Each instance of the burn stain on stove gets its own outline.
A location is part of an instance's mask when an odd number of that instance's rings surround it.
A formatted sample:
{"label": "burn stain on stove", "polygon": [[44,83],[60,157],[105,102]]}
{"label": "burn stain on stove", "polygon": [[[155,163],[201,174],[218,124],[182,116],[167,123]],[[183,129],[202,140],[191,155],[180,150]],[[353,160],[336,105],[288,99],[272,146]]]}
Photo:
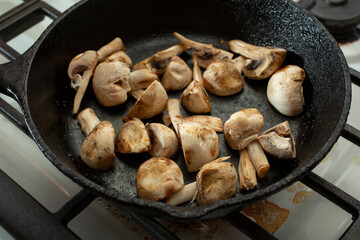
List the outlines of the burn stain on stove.
{"label": "burn stain on stove", "polygon": [[314,192],[312,191],[308,191],[302,190],[298,192],[297,192],[293,198],[292,202],[296,204],[304,203],[308,198],[314,194]]}

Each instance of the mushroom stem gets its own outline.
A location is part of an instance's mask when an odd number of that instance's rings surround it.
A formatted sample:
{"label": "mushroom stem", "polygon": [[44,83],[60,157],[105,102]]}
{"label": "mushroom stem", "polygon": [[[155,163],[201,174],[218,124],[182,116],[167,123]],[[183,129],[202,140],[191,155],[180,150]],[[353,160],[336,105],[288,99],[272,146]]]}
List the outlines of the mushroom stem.
{"label": "mushroom stem", "polygon": [[239,168],[238,168],[240,184],[240,189],[245,189],[247,190],[252,189],[256,186],[257,186],[256,172],[254,167],[250,160],[249,156],[246,150],[247,149],[244,149],[240,150],[240,157]]}
{"label": "mushroom stem", "polygon": [[223,126],[222,119],[218,117],[211,116],[205,115],[193,115],[182,119],[186,122],[196,122],[207,126],[212,128],[217,132],[223,132]]}
{"label": "mushroom stem", "polygon": [[99,56],[99,62],[100,62],[104,61],[107,57],[114,53],[118,51],[125,51],[125,46],[122,40],[118,37],[117,37],[109,43],[100,48],[97,52]]}
{"label": "mushroom stem", "polygon": [[180,137],[179,135],[178,128],[179,130],[179,125],[184,122],[183,118],[180,111],[180,107],[179,100],[177,99],[169,99],[167,104],[168,112],[169,115],[173,126],[178,137]]}
{"label": "mushroom stem", "polygon": [[246,149],[251,162],[256,170],[259,177],[259,178],[263,178],[269,170],[270,166],[268,162],[267,158],[258,140],[253,141],[247,145]]}
{"label": "mushroom stem", "polygon": [[147,88],[153,81],[158,80],[159,80],[158,76],[148,69],[140,69],[130,73],[129,82],[131,90],[131,91],[140,89]]}
{"label": "mushroom stem", "polygon": [[97,117],[94,112],[91,108],[86,108],[78,114],[77,119],[80,125],[82,130],[85,134],[87,136],[100,122],[100,121]]}
{"label": "mushroom stem", "polygon": [[197,189],[196,186],[196,182],[192,182],[192,183],[185,185],[183,188],[176,192],[166,199],[166,204],[173,206],[179,205],[181,204],[192,200],[194,196]]}
{"label": "mushroom stem", "polygon": [[167,49],[160,51],[153,55],[153,58],[157,60],[158,61],[163,61],[172,57],[173,56],[180,54],[186,50],[190,48],[189,47],[183,43],[179,43],[181,44],[177,44]]}

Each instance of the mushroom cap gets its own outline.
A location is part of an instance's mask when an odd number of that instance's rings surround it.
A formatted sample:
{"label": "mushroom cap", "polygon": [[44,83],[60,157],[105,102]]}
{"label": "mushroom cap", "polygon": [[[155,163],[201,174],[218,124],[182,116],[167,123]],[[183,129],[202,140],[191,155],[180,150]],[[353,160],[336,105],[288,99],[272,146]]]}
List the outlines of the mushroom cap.
{"label": "mushroom cap", "polygon": [[86,108],[80,112],[77,116],[77,120],[79,123],[83,132],[84,132],[86,136],[90,134],[93,129],[101,122],[96,115],[94,111],[90,108]]}
{"label": "mushroom cap", "polygon": [[158,201],[168,197],[173,193],[183,188],[184,184],[183,175],[178,165],[173,161],[167,158],[162,157],[158,158],[154,157],[144,162],[138,169],[136,176],[136,186],[139,197],[147,200]]}
{"label": "mushroom cap", "polygon": [[197,202],[201,205],[206,205],[216,201],[221,200],[227,199],[231,197],[236,193],[238,181],[238,176],[235,168],[233,163],[226,162],[222,162],[222,158],[220,161],[215,160],[215,161],[205,164],[200,170],[197,174],[196,179],[197,190],[196,194],[196,198]]}
{"label": "mushroom cap", "polygon": [[93,129],[85,139],[81,147],[80,152],[80,157],[86,165],[94,169],[101,170],[109,169],[113,166],[115,159],[114,145],[115,131],[112,125],[109,121],[102,121]]}
{"label": "mushroom cap", "polygon": [[195,50],[192,54],[193,58],[195,58],[198,62],[200,67],[205,68],[205,69],[213,62],[217,60],[223,59],[225,58],[232,59],[233,55],[233,54],[224,50],[215,48],[213,49],[215,50],[208,52],[201,50]]}
{"label": "mushroom cap", "polygon": [[192,80],[192,72],[188,65],[186,64],[184,60],[177,56],[172,56],[169,60],[162,77],[161,82],[166,91],[171,90],[179,90],[184,88],[187,87]]}
{"label": "mushroom cap", "polygon": [[130,110],[127,115],[131,118],[147,119],[155,116],[161,113],[166,109],[167,105],[168,96],[165,90],[159,81],[153,81],[136,102]]}
{"label": "mushroom cap", "polygon": [[96,67],[93,78],[92,83],[94,93],[96,97],[100,104],[106,107],[110,107],[118,105],[126,101],[127,97],[127,93],[131,90],[129,84],[129,80],[130,70],[125,63],[119,62],[103,62]]}
{"label": "mushroom cap", "polygon": [[264,119],[261,113],[257,109],[253,108],[247,108],[249,109],[244,109],[236,112],[232,114],[228,120],[224,123],[224,129],[225,139],[232,149],[239,150],[244,148],[251,142],[256,139],[257,139],[258,135],[262,130],[264,126]]}
{"label": "mushroom cap", "polygon": [[189,111],[195,113],[206,113],[211,112],[212,108],[209,97],[205,89],[199,81],[193,80],[189,85],[183,92],[181,96],[181,102],[184,107],[185,108]]}
{"label": "mushroom cap", "polygon": [[193,172],[197,171],[205,164],[217,158],[219,154],[220,147],[220,143],[217,135],[215,131],[211,128],[207,126],[198,123],[192,122],[184,122],[179,124],[178,132],[180,136],[180,140],[188,172]]}
{"label": "mushroom cap", "polygon": [[140,153],[148,151],[151,147],[151,143],[150,138],[142,121],[138,119],[131,119],[131,120],[123,124],[120,128],[117,135],[116,140],[116,151],[120,153],[127,154],[136,153]]}
{"label": "mushroom cap", "polygon": [[283,160],[292,159],[296,157],[296,153],[295,142],[292,136],[289,123],[288,121],[285,121],[269,129],[260,135],[258,139],[261,145],[265,151],[276,158]]}
{"label": "mushroom cap", "polygon": [[267,90],[267,97],[272,106],[278,111],[283,114],[287,116],[297,116],[303,111],[303,107],[305,102],[303,95],[303,89],[302,85],[306,75],[305,71],[300,67],[293,65],[287,65],[276,72],[270,79],[268,83]]}
{"label": "mushroom cap", "polygon": [[247,58],[253,60],[247,63],[244,69],[244,73],[247,77],[251,79],[258,80],[265,79],[269,77],[280,68],[282,64],[285,59],[287,52],[286,50],[281,48],[270,46],[265,46],[267,47],[253,45],[240,40],[235,39],[228,42],[228,47],[234,52],[238,53]]}
{"label": "mushroom cap", "polygon": [[126,64],[130,69],[132,66],[132,61],[128,55],[123,51],[117,51],[106,58],[104,62],[122,62]]}
{"label": "mushroom cap", "polygon": [[90,50],[88,50],[83,53],[79,54],[72,59],[69,65],[68,70],[67,72],[70,79],[73,80],[76,76],[76,74],[82,73],[87,70],[91,69],[93,70],[97,64],[98,58],[96,51]]}
{"label": "mushroom cap", "polygon": [[149,123],[151,124],[146,124],[146,128],[148,132],[148,134],[150,138],[152,147],[149,151],[149,154],[153,157],[162,157],[169,158],[174,155],[177,151],[179,147],[179,145],[177,137],[175,133],[172,129],[168,127],[163,124],[157,123]]}
{"label": "mushroom cap", "polygon": [[243,89],[244,85],[244,80],[241,74],[234,64],[230,59],[224,58],[226,59],[217,60],[211,63],[205,71],[203,75],[203,80],[205,88],[212,93],[219,96],[227,96],[235,94],[239,92]]}

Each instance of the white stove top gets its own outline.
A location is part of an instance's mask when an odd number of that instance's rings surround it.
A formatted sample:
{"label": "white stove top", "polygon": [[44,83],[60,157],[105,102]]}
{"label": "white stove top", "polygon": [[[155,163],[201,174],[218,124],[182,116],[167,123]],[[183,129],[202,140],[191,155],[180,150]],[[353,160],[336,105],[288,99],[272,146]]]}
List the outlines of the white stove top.
{"label": "white stove top", "polygon": [[[55,212],[65,203],[81,190],[81,187],[74,183],[57,170],[45,157],[31,139],[0,114],[0,168],[13,179],[51,212]],[[273,235],[280,239],[338,239],[351,223],[351,215],[299,182],[268,198],[267,201],[276,204],[277,209],[285,211],[289,216]],[[122,213],[113,207],[105,199],[98,198],[69,223],[69,227],[82,239],[97,239],[106,237],[106,239],[152,239],[148,234],[129,221]],[[360,148],[341,137],[331,151],[325,158],[313,171],[314,172],[356,198],[360,200],[360,188],[354,183],[360,181]],[[249,239],[246,236],[228,223],[220,219],[213,219],[194,224],[182,224],[164,220],[164,225],[174,232],[182,239]],[[9,44],[20,53],[24,53],[51,22],[51,18],[45,18],[42,22],[10,41]],[[341,46],[350,67],[360,70],[360,41],[356,41]],[[360,88],[353,84],[352,95],[352,104],[347,122],[360,130],[360,112],[357,105],[360,101]],[[79,0],[43,0],[62,12]],[[0,15],[23,2],[19,0],[0,0]],[[0,239],[13,239],[5,230],[0,227]],[[5,96],[0,96],[19,110],[19,107],[15,101]],[[276,218],[279,211],[274,211],[270,217]],[[0,64],[8,61],[0,55]]]}

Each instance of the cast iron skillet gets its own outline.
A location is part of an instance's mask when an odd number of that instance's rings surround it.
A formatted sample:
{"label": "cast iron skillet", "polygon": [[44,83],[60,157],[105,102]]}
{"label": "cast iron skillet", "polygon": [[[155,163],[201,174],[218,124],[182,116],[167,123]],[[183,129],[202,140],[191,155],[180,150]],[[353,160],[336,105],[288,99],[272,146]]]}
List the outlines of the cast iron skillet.
{"label": "cast iron skillet", "polygon": [[[46,156],[57,168],[76,182],[112,200],[121,207],[146,215],[189,221],[222,216],[245,207],[278,191],[303,177],[317,165],[337,140],[346,120],[349,111],[351,90],[350,78],[346,62],[336,42],[318,21],[289,1],[283,0],[248,0],[226,1],[222,0],[142,1],[94,1],[82,2],[69,10],[51,25],[29,51],[18,60],[0,67],[1,91],[15,98],[23,109],[28,127],[37,144]],[[233,112],[246,108],[255,107],[262,113],[265,119],[265,130],[285,120],[289,120],[297,147],[297,160],[281,161],[270,158],[271,169],[264,179],[259,180],[259,186],[251,191],[238,191],[234,197],[202,207],[189,203],[179,207],[170,207],[161,202],[151,202],[137,198],[135,183],[135,176],[138,166],[148,158],[147,154],[126,156],[118,154],[114,168],[107,171],[95,171],[85,166],[79,158],[80,147],[85,137],[76,121],[76,116],[72,115],[72,104],[75,93],[66,74],[69,62],[77,54],[90,49],[96,50],[119,35],[126,44],[127,52],[135,63],[178,42],[171,34],[175,31],[200,42],[211,43],[220,48],[226,49],[225,44],[220,44],[220,40],[240,39],[258,45],[271,45],[288,49],[288,55],[285,64],[295,64],[304,68],[308,74],[304,84],[305,108],[301,116],[289,118],[278,113],[268,102],[266,96],[267,80],[261,81],[245,80],[245,89],[238,94],[228,97],[218,97],[210,94],[213,110],[211,114],[221,117],[224,123]],[[121,117],[125,116],[135,101],[130,97],[126,103],[117,107],[107,108],[98,105],[90,86],[80,108],[91,107],[101,120],[111,120],[117,132],[122,123]],[[238,167],[239,154],[227,146],[223,134],[219,134],[221,145],[220,156],[232,155],[231,161]],[[190,174],[186,172],[181,150],[174,158],[183,171],[186,184],[195,180],[195,173]],[[181,55],[191,66],[190,52]],[[171,92],[168,98],[179,98],[181,92]],[[184,117],[190,114],[182,109]],[[158,117],[151,121],[159,121]]]}

